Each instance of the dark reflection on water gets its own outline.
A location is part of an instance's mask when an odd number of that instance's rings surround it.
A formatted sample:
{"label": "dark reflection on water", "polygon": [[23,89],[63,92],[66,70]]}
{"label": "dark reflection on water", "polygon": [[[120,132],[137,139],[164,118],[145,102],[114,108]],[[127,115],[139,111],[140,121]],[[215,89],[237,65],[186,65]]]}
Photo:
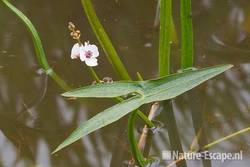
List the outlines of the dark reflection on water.
{"label": "dark reflection on water", "polygon": [[[126,118],[125,118],[86,137],[55,155],[50,155],[51,151],[80,123],[113,104],[113,101],[86,99],[77,101],[64,99],[60,96],[61,90],[49,79],[45,76],[37,73],[39,69],[35,56],[31,40],[29,35],[21,23],[6,9],[0,4],[0,27],[0,130],[0,166],[9,167],[19,166],[62,167],[81,167],[121,166],[130,157],[126,139]],[[250,91],[250,67],[249,63],[250,51],[250,12],[250,2],[246,0],[217,1],[207,0],[195,0],[193,4],[193,12],[195,35],[196,65],[200,67],[224,63],[231,63],[235,65],[234,69],[215,79],[176,99],[174,105],[179,130],[184,149],[187,151],[195,135],[194,129],[202,128],[203,138],[200,144],[206,140],[210,142],[249,126]],[[136,71],[140,71],[146,79],[155,77],[157,72],[157,52],[158,30],[153,26],[157,1],[94,0],[94,3],[98,14],[111,37],[122,59],[128,68],[130,73],[134,76]],[[73,43],[68,34],[67,22],[72,21],[76,23],[84,34],[84,40],[97,42],[84,15],[79,1],[74,2],[68,1],[35,1],[19,1],[14,4],[30,17],[39,31],[50,63],[57,72],[62,75],[64,79],[74,87],[90,83],[91,79],[81,63],[70,59],[69,53]],[[242,149],[244,153],[244,161],[229,161],[222,164],[217,161],[212,162],[212,166],[248,166],[249,160],[249,132],[222,143],[212,148],[211,151],[230,152],[237,152]],[[160,157],[161,151],[169,149],[167,130],[163,128],[154,138],[151,154]],[[100,64],[96,69],[101,75],[115,78],[111,68],[102,52],[99,60]],[[179,50],[175,48],[173,62],[178,70]],[[188,161],[189,166],[201,166],[201,161]],[[178,17],[178,4],[175,4],[175,17]],[[164,123],[164,112],[159,119]],[[160,166],[165,166],[167,162],[162,161]],[[145,110],[150,107],[146,105]]]}

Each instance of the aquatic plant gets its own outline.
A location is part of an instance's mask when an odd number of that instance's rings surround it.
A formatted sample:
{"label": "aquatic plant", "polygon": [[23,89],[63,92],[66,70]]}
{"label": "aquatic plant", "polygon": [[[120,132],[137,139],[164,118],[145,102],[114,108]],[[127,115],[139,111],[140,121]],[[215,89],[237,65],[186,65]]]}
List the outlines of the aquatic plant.
{"label": "aquatic plant", "polygon": [[[69,145],[86,135],[116,121],[130,113],[128,124],[128,137],[134,158],[137,164],[144,167],[149,161],[142,154],[133,131],[137,115],[144,121],[147,126],[154,127],[153,122],[142,112],[137,109],[142,105],[154,102],[160,102],[168,113],[173,116],[168,119],[174,119],[173,113],[170,100],[182,94],[231,68],[233,65],[220,65],[201,69],[189,68],[193,66],[193,39],[191,9],[191,0],[181,0],[181,42],[182,46],[181,51],[182,58],[181,71],[170,75],[171,67],[170,59],[173,27],[172,12],[172,0],[161,0],[160,7],[160,25],[159,48],[159,76],[149,80],[144,80],[138,72],[138,81],[133,81],[127,71],[128,71],[118,55],[116,50],[104,29],[95,12],[92,5],[91,0],[81,0],[85,12],[92,28],[110,63],[120,80],[108,83],[102,81],[92,67],[97,65],[97,59],[99,52],[97,47],[87,42],[82,43],[80,40],[81,33],[71,22],[68,27],[71,31],[71,36],[78,42],[73,45],[71,53],[71,59],[79,59],[86,63],[88,69],[93,78],[97,83],[93,85],[86,86],[68,91],[62,94],[64,97],[85,98],[93,97],[96,98],[113,98],[119,103],[101,112],[87,121],[82,123],[66,140],[55,149],[54,153]],[[1,0],[6,6],[16,14],[25,25],[29,31],[32,37],[37,57],[41,66],[52,79],[64,90],[70,90],[69,86],[52,70],[48,63],[43,49],[41,40],[35,28],[29,19],[21,12],[12,5],[6,0]],[[176,136],[175,122],[169,126],[172,134]],[[211,143],[208,147],[215,143]]]}

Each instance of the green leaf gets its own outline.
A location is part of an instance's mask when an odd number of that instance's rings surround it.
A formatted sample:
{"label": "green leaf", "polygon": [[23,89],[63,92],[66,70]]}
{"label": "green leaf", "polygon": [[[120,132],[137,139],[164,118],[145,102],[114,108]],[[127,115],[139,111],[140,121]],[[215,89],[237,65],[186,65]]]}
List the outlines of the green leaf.
{"label": "green leaf", "polygon": [[108,83],[104,83],[93,85],[88,86],[83,88],[81,88],[67,92],[61,95],[68,97],[104,97],[109,98],[116,97],[128,94],[134,92],[138,92],[142,91],[140,84],[131,81],[127,81],[125,82],[118,82]]}
{"label": "green leaf", "polygon": [[174,74],[159,78],[145,81],[121,81],[110,83],[101,83],[80,88],[64,93],[63,96],[70,97],[92,97],[101,98],[99,97],[108,98],[115,97],[129,94],[130,93],[135,93],[139,94],[145,98],[145,102],[148,103],[154,101],[160,101],[165,100],[176,97],[182,93],[187,91],[207,80],[223,72],[232,67],[232,65],[221,65],[217,66],[201,69],[195,69],[185,70],[181,73]]}
{"label": "green leaf", "polygon": [[111,107],[98,114],[92,118],[85,122],[80,125],[66,140],[55,149],[52,154],[58,151],[79,139],[84,136],[111,123],[118,120],[130,112],[131,112],[131,109],[135,109],[142,105],[143,99],[144,98],[137,97],[133,97],[129,99],[122,101],[122,102]]}
{"label": "green leaf", "polygon": [[[76,91],[70,91],[70,96],[74,96],[74,92],[76,92],[77,97],[81,96],[81,90],[83,93],[83,97],[112,97],[116,94],[120,96],[124,93],[131,93],[132,90],[137,90],[140,86],[140,95],[137,94],[129,99],[124,101],[109,108],[98,114],[92,118],[82,124],[60,145],[56,149],[53,153],[58,151],[81,138],[82,137],[92,132],[116,121],[132,111],[140,107],[141,105],[155,101],[159,101],[166,100],[173,98],[191,89],[200,84],[225,71],[232,67],[232,65],[221,65],[202,69],[190,71],[190,70],[160,78],[146,81],[122,82],[115,82],[109,86],[107,83],[101,83],[97,85],[93,85],[88,87],[81,88]],[[102,86],[104,87],[103,89],[99,88]],[[115,93],[116,90],[120,93]],[[89,88],[92,91],[88,91]],[[123,89],[124,91],[119,90]],[[102,90],[103,92],[99,91]]]}
{"label": "green leaf", "polygon": [[155,101],[161,101],[174,98],[175,97],[191,89],[212,78],[217,75],[218,75],[232,67],[232,65],[220,65],[218,66],[210,67],[198,70],[188,71],[182,73],[170,75],[169,76],[154,80],[151,80],[143,82],[142,87],[146,88],[144,93],[145,99],[144,103],[149,103]]}

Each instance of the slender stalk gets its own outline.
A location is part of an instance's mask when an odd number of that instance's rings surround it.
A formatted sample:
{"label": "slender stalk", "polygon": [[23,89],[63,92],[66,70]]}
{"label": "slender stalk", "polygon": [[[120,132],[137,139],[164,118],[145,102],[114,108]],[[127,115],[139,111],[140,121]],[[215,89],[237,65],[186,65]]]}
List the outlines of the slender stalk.
{"label": "slender stalk", "polygon": [[93,79],[97,81],[96,82],[100,83],[101,80],[100,79],[95,71],[92,67],[89,67],[87,68]]}
{"label": "slender stalk", "polygon": [[91,26],[94,32],[104,51],[109,61],[117,75],[123,80],[129,80],[131,79],[125,67],[119,57],[107,34],[104,29],[98,18],[92,5],[91,0],[81,0],[82,4],[83,7],[88,19]]}
{"label": "slender stalk", "polygon": [[142,75],[138,72],[136,73],[137,77],[138,82],[139,81],[143,81],[143,79]]}
{"label": "slender stalk", "polygon": [[53,72],[50,74],[49,75],[54,81],[54,83],[55,81],[57,85],[63,89],[61,90],[68,91],[71,89],[69,85],[57,74],[57,73]]}
{"label": "slender stalk", "polygon": [[215,141],[204,146],[202,147],[205,149],[209,148],[224,141],[236,136],[240,134],[244,133],[248,131],[250,131],[250,127],[243,129],[239,131],[224,137]]}
{"label": "slender stalk", "polygon": [[[170,73],[170,64],[171,44],[171,32],[173,22],[172,17],[172,0],[161,0],[160,5],[160,28],[159,59],[159,76],[163,76],[171,74]],[[166,114],[167,130],[168,130],[169,138],[171,146],[171,150],[178,150],[179,152],[183,152],[183,151],[180,139],[178,132],[177,126],[173,110],[172,101],[169,100],[161,102],[162,107],[163,105],[164,114]],[[181,165],[182,167],[187,165],[186,164],[184,160]]]}
{"label": "slender stalk", "polygon": [[48,63],[44,50],[42,44],[41,40],[37,31],[31,21],[20,11],[14,6],[6,0],[1,0],[8,8],[9,9],[22,21],[31,35],[32,39],[36,54],[37,59],[41,67],[43,68],[47,75],[48,75],[64,90],[69,90],[70,88],[66,82],[56,73],[53,70]]}
{"label": "slender stalk", "polygon": [[[219,139],[213,142],[202,147],[202,149],[207,149],[220,143],[231,138],[246,132],[249,131],[250,131],[250,127],[243,129],[234,133]],[[177,160],[166,166],[167,167],[171,167],[178,164],[180,162],[184,160],[184,158],[181,158]],[[192,146],[190,150],[188,153],[192,153],[198,151],[196,150],[192,150]],[[196,141],[198,140],[196,135],[195,139]],[[199,133],[198,135],[200,135]]]}
{"label": "slender stalk", "polygon": [[[206,106],[206,102],[204,92],[203,94],[202,89],[198,90],[197,89],[190,92],[187,93],[187,94],[190,99],[194,99],[189,102],[190,104],[189,108],[190,106],[192,121],[194,130],[197,135],[200,131],[200,136],[197,141],[198,148],[199,147],[208,144],[207,139],[207,135],[205,131],[204,130],[206,126],[205,123],[206,122],[204,119],[203,115],[206,110],[205,108]],[[211,161],[207,159],[203,158],[202,161],[204,167],[211,167]],[[203,129],[201,132],[200,129]]]}
{"label": "slender stalk", "polygon": [[[139,118],[147,124],[150,128],[154,127],[154,125],[152,121],[148,119],[148,118],[143,112],[138,109],[136,110],[137,112],[137,114]],[[123,101],[124,99],[120,97],[116,97],[115,100],[119,102]]]}
{"label": "slender stalk", "polygon": [[142,119],[140,120],[143,120],[148,127],[151,128],[155,127],[155,126],[151,120],[142,112],[140,110],[136,110],[137,112],[138,117]]}
{"label": "slender stalk", "polygon": [[[152,138],[153,134],[149,127],[146,125],[144,125],[144,127],[142,131],[142,135],[141,133],[138,144],[139,150],[141,150],[141,151],[145,157],[147,157],[150,150],[150,148],[152,144]],[[149,120],[153,120],[155,118],[157,114],[157,109],[158,111],[160,106],[159,103],[160,102],[156,102],[152,104],[148,117]]]}
{"label": "slender stalk", "polygon": [[[129,118],[128,127],[128,139],[130,144],[132,155],[133,155],[132,162],[133,163],[135,157],[136,162],[141,166],[145,166],[146,165],[148,161],[147,160],[143,160],[145,159],[142,153],[144,149],[145,146],[149,128],[147,127],[153,128],[154,126],[154,125],[151,120],[155,116],[156,108],[153,112],[152,109],[151,109],[148,117],[145,116],[141,111],[137,110],[131,113]],[[134,127],[136,119],[135,120],[136,115],[137,115],[142,118],[145,119],[144,121],[146,124],[143,129],[143,131],[140,137],[138,144],[136,138],[134,134]],[[137,72],[137,77],[139,81],[143,81],[143,78],[139,72]],[[150,123],[152,124],[149,124]]]}
{"label": "slender stalk", "polygon": [[[168,126],[166,126],[168,131],[169,138],[171,149],[172,151],[177,150],[181,153],[183,153],[183,150],[180,138],[178,131],[177,125],[174,113],[172,104],[172,100],[170,100],[162,102],[163,107],[165,111],[166,112],[164,112],[166,116],[166,121]],[[176,166],[180,167],[186,167],[186,161],[182,161],[181,163]]]}
{"label": "slender stalk", "polygon": [[170,72],[170,59],[171,41],[171,31],[172,13],[172,0],[161,0],[160,5],[160,28],[159,47],[159,75],[162,76],[168,75]]}
{"label": "slender stalk", "polygon": [[192,15],[191,0],[181,0],[181,14],[180,12],[181,18],[181,47],[182,45],[181,52],[181,66],[183,69],[194,66],[193,65],[193,30],[192,19]]}
{"label": "slender stalk", "polygon": [[128,124],[128,139],[130,148],[133,155],[133,156],[138,164],[142,167],[144,167],[147,163],[141,152],[138,147],[136,139],[134,132],[134,128],[135,122],[137,111],[133,111],[130,115],[129,117]]}

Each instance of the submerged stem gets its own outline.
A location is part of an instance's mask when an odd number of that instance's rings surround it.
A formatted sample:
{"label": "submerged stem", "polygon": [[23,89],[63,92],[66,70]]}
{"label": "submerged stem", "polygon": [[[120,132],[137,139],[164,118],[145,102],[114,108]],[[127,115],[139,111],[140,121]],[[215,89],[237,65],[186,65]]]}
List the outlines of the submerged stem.
{"label": "submerged stem", "polygon": [[134,132],[134,128],[136,117],[137,111],[133,111],[130,115],[129,117],[128,124],[128,137],[129,145],[131,149],[132,154],[136,161],[140,166],[144,167],[147,163],[141,152],[138,147],[136,139]]}

